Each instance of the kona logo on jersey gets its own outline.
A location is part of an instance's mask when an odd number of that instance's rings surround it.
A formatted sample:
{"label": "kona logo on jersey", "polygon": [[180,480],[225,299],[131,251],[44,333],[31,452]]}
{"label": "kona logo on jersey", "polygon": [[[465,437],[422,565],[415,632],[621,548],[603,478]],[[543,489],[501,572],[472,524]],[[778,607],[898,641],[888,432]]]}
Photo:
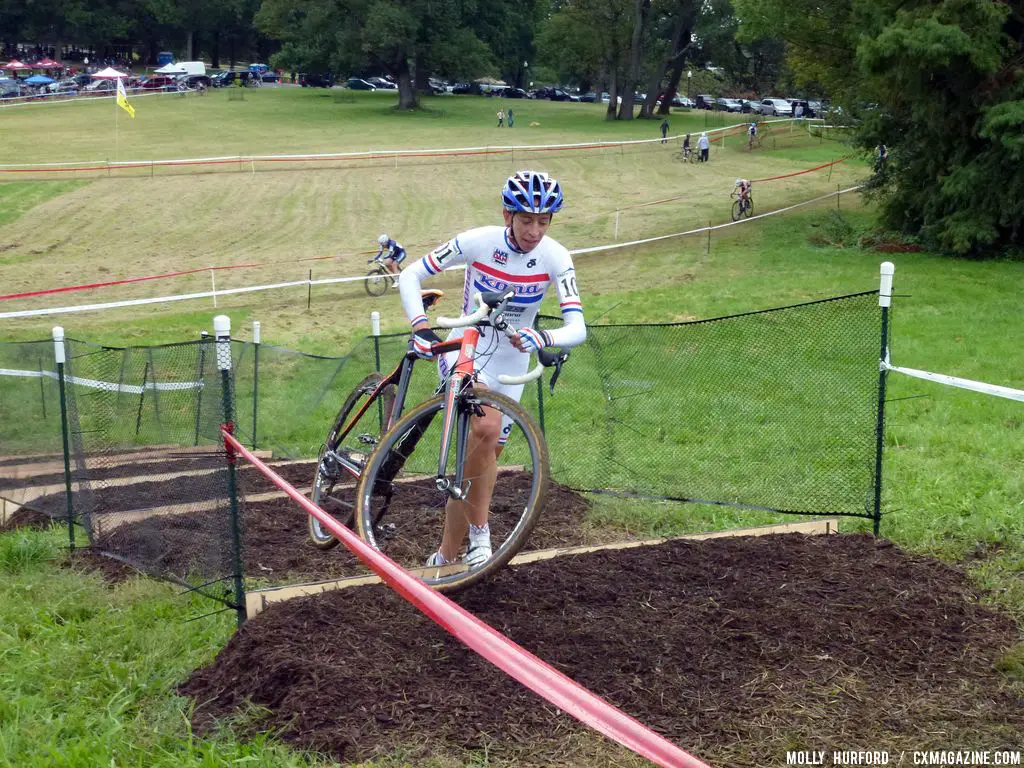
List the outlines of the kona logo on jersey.
{"label": "kona logo on jersey", "polygon": [[504,252],[499,249],[495,249],[492,255],[492,260],[496,263],[502,265],[506,265],[508,260],[508,254]]}
{"label": "kona logo on jersey", "polygon": [[526,284],[513,283],[482,273],[476,277],[476,286],[479,290],[502,292],[512,288],[515,293],[513,301],[519,300],[536,301],[543,297],[547,284],[534,283]]}
{"label": "kona logo on jersey", "polygon": [[530,259],[527,263],[527,268],[531,268],[535,267],[537,262],[536,259]]}

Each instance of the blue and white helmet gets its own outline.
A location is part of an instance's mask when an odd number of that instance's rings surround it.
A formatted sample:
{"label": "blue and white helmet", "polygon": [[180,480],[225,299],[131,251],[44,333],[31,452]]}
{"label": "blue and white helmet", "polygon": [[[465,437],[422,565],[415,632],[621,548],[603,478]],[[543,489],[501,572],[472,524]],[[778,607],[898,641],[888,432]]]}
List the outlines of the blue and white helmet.
{"label": "blue and white helmet", "polygon": [[513,213],[518,212],[540,214],[545,213],[552,214],[560,210],[563,204],[563,196],[559,183],[543,172],[522,170],[509,177],[502,190],[502,202],[505,209]]}

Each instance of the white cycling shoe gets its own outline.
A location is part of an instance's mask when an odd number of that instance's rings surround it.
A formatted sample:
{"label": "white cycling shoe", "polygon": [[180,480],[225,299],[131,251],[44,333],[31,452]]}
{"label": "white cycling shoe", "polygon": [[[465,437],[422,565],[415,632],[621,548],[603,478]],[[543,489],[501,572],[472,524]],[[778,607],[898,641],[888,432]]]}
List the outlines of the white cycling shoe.
{"label": "white cycling shoe", "polygon": [[481,528],[475,526],[471,526],[469,534],[469,544],[463,562],[471,568],[477,567],[483,564],[490,559],[493,553],[491,543],[489,527],[486,525]]}

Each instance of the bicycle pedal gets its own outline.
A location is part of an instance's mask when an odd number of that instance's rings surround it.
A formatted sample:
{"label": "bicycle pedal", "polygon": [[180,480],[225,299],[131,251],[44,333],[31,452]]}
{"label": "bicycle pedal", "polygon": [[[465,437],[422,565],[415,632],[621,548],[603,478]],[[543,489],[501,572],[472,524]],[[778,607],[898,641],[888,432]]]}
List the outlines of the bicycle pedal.
{"label": "bicycle pedal", "polygon": [[397,529],[394,523],[385,523],[377,526],[375,530],[378,538],[384,539],[386,540],[392,538],[395,534]]}
{"label": "bicycle pedal", "polygon": [[377,445],[377,439],[373,436],[369,434],[365,433],[359,435],[357,439],[360,443],[368,445]]}

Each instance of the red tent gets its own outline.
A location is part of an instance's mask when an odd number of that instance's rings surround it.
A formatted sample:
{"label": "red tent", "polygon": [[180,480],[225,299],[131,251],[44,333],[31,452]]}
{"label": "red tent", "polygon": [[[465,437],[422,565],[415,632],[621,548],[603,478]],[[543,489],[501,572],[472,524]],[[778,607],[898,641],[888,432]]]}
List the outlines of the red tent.
{"label": "red tent", "polygon": [[63,66],[62,62],[55,61],[47,57],[35,63],[35,68],[42,68],[47,69],[58,68],[62,68]]}
{"label": "red tent", "polygon": [[17,60],[12,60],[2,67],[2,69],[9,70],[29,70],[33,68]]}

